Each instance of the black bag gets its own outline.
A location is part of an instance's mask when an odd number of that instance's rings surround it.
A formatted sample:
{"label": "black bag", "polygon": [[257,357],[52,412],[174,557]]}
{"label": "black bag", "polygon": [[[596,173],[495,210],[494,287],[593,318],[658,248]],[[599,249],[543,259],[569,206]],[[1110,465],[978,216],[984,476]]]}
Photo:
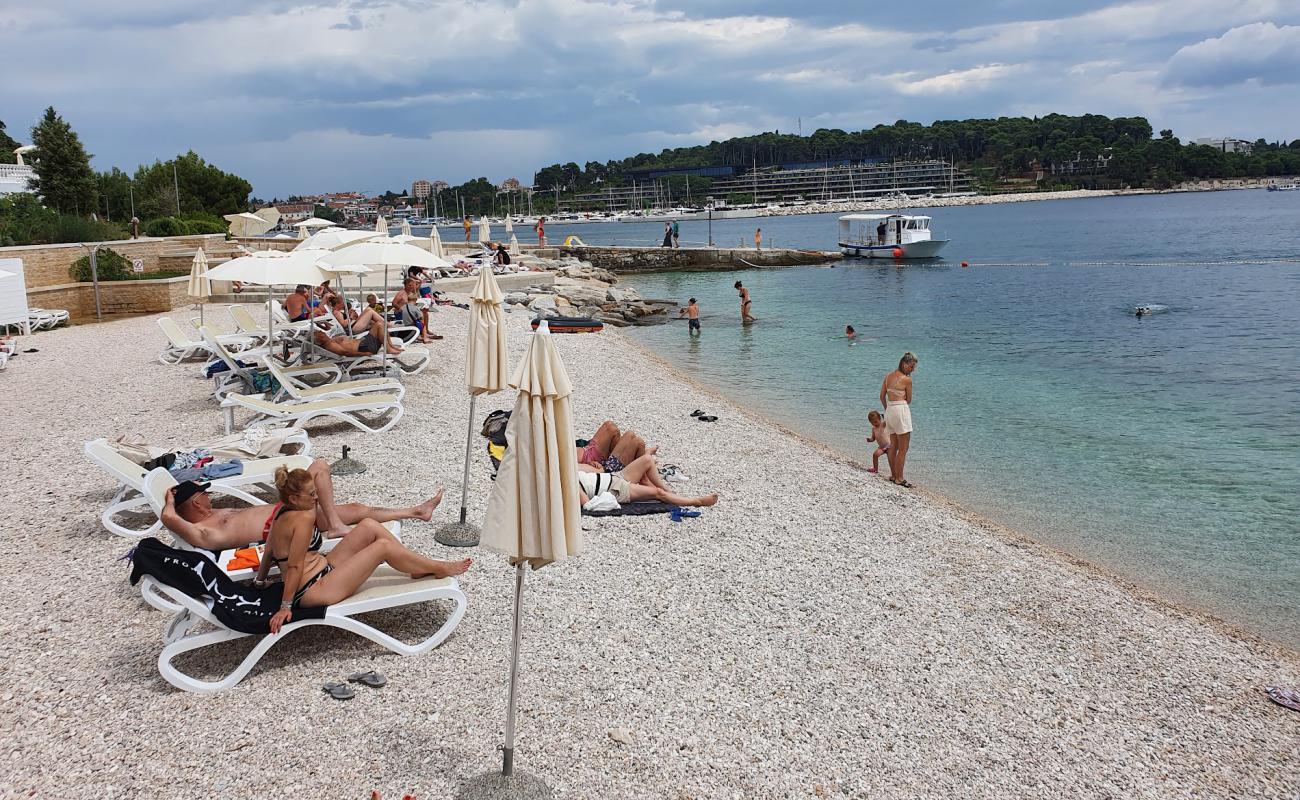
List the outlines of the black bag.
{"label": "black bag", "polygon": [[491,413],[486,417],[481,430],[481,435],[487,438],[493,443],[499,446],[506,446],[506,430],[512,411],[498,410]]}

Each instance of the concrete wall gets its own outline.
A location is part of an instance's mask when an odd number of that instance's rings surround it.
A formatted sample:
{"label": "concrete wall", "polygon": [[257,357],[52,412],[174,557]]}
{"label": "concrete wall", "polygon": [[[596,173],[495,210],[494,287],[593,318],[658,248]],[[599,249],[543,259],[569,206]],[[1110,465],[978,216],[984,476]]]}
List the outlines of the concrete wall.
{"label": "concrete wall", "polygon": [[[71,280],[70,267],[75,261],[89,252],[86,246],[79,244],[56,244],[0,247],[0,258],[21,258],[24,263],[24,270],[30,305],[62,308],[66,306],[35,302],[30,296],[32,289],[68,284]],[[102,244],[128,259],[143,258],[145,272],[155,272],[163,268],[159,260],[164,253],[203,248],[207,251],[226,248],[224,235],[220,234],[158,238],[146,238],[86,244],[92,247],[96,244]]]}
{"label": "concrete wall", "polygon": [[835,257],[809,251],[738,248],[699,248],[565,247],[558,248],[560,256],[571,256],[617,274],[642,272],[700,270],[725,270],[744,269],[750,266],[781,266],[797,264],[816,264],[823,263]]}
{"label": "concrete wall", "polygon": [[[190,305],[195,301],[187,294],[188,276],[174,278],[104,282],[100,282],[100,303],[103,314],[137,314],[161,312]],[[65,309],[69,311],[71,322],[84,323],[96,321],[93,283],[71,283],[29,289],[27,295],[29,305],[35,307]]]}

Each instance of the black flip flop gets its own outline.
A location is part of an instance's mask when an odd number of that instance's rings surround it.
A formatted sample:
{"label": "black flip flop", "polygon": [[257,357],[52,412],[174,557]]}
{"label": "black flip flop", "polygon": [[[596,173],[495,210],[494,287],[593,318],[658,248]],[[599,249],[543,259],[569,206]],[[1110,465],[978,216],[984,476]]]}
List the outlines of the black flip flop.
{"label": "black flip flop", "polygon": [[27,353],[35,353],[40,351],[36,348],[29,348],[27,349],[22,351],[22,352]]}
{"label": "black flip flop", "polygon": [[690,413],[690,417],[699,417],[705,414],[701,409],[697,409]]}
{"label": "black flip flop", "polygon": [[375,671],[372,670],[364,672],[359,672],[348,676],[347,681],[355,683],[359,683],[372,688],[380,688],[386,685],[387,682],[385,676]]}
{"label": "black flip flop", "polygon": [[355,695],[354,690],[345,683],[339,682],[330,682],[323,685],[321,689],[333,698],[337,700],[343,700],[352,699]]}
{"label": "black flip flop", "polygon": [[717,416],[709,415],[701,415],[696,417],[697,421],[708,422],[716,422],[718,418]]}
{"label": "black flip flop", "polygon": [[900,487],[908,489],[914,488],[912,484],[911,484],[905,480],[894,484]]}

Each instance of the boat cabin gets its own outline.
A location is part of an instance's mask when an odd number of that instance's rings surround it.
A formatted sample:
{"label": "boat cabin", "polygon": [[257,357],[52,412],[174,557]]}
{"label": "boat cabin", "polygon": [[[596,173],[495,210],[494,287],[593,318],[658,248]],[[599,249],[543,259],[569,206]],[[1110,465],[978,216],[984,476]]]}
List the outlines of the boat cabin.
{"label": "boat cabin", "polygon": [[839,217],[839,241],[841,246],[850,245],[875,246],[901,245],[931,240],[930,222],[932,217],[895,214],[850,214]]}

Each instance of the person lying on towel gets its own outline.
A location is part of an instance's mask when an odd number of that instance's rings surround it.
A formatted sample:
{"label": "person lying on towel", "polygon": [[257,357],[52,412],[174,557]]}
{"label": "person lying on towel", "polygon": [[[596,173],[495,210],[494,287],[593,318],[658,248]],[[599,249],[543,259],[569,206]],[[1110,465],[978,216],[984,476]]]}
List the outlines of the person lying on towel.
{"label": "person lying on towel", "polygon": [[578,464],[578,478],[580,501],[584,507],[590,499],[606,492],[612,493],[620,504],[650,500],[657,501],[677,506],[714,506],[720,498],[716,493],[704,496],[688,497],[674,493],[659,474],[656,460],[652,454],[646,454],[634,460],[619,472],[602,472],[587,464]]}
{"label": "person lying on towel", "polygon": [[578,455],[579,465],[584,464],[605,472],[619,472],[626,465],[647,454],[653,455],[658,448],[647,448],[645,440],[633,431],[620,431],[618,425],[611,420],[605,420]]}
{"label": "person lying on towel", "polygon": [[465,573],[471,564],[470,558],[452,562],[431,559],[409,550],[378,522],[362,519],[328,555],[319,552],[322,540],[318,524],[320,499],[314,476],[308,470],[280,467],[274,475],[280,501],[266,522],[266,554],[258,578],[264,580],[272,563],[279,567],[283,586],[280,610],[270,619],[270,633],[278,633],[282,625],[291,621],[298,607],[311,608],[337,603],[353,595],[382,563],[413,578],[430,576],[444,578]]}
{"label": "person lying on towel", "polygon": [[385,322],[380,318],[374,318],[366,334],[360,340],[348,335],[331,337],[320,331],[314,331],[313,340],[316,345],[337,355],[348,357],[361,357],[378,354],[381,348],[387,342],[387,354],[397,355],[403,352],[386,333]]}
{"label": "person lying on towel", "polygon": [[[208,484],[186,481],[168,491],[165,506],[160,516],[163,525],[193,547],[218,553],[222,550],[241,547],[264,540],[279,509],[279,505],[263,505],[234,509],[213,509],[208,492]],[[315,509],[316,528],[329,538],[342,537],[365,519],[380,523],[414,519],[429,522],[442,497],[442,490],[421,504],[405,508],[384,508],[355,503],[335,504],[333,483],[328,462],[318,457],[304,473],[312,478],[316,498]]]}

